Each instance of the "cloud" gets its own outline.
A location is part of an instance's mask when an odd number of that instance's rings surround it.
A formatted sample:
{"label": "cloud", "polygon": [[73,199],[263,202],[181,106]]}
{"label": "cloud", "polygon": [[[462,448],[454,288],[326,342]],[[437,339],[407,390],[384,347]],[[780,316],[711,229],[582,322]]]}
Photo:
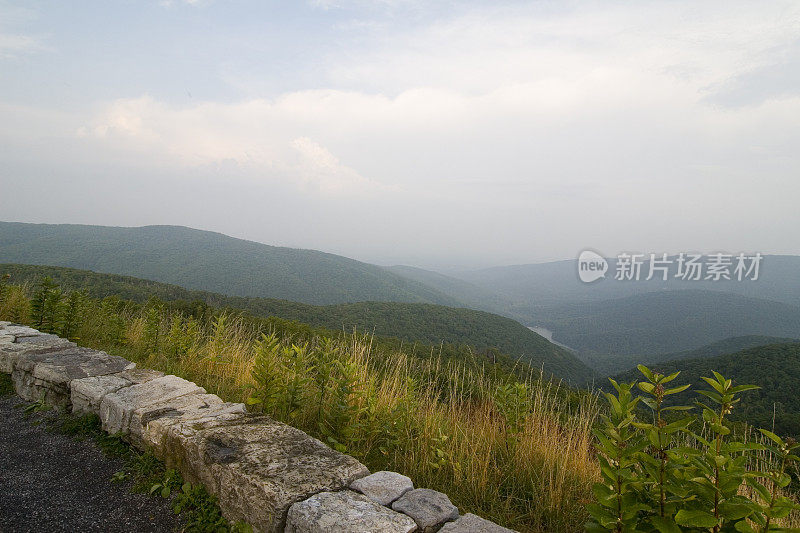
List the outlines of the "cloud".
{"label": "cloud", "polygon": [[345,191],[362,191],[374,188],[377,184],[365,178],[353,169],[341,164],[339,160],[326,148],[306,137],[300,137],[293,140],[291,145],[301,155],[301,161],[297,169],[298,173],[307,185],[316,188],[325,193],[337,193]]}
{"label": "cloud", "polygon": [[353,168],[344,164],[329,149],[307,136],[308,132],[322,131],[321,124],[309,125],[314,111],[318,112],[317,122],[329,119],[333,111],[328,105],[339,106],[349,95],[313,94],[300,95],[294,94],[275,101],[255,100],[234,104],[203,103],[189,107],[176,108],[157,101],[148,96],[132,99],[120,99],[102,107],[87,125],[80,126],[76,131],[78,137],[136,156],[149,156],[176,165],[195,169],[212,165],[233,165],[257,178],[289,181],[308,193],[360,194],[392,188],[363,176]]}
{"label": "cloud", "polygon": [[[800,90],[787,66],[797,65],[800,5],[778,1],[769,4],[697,2],[468,4],[442,16],[442,4],[413,3],[414,19],[396,22],[396,10],[387,20],[379,11],[348,4],[357,15],[332,17],[333,37],[318,41],[306,55],[282,57],[280,72],[282,90],[274,90],[273,79],[262,79],[264,90],[182,101],[141,91],[65,113],[0,106],[0,138],[39,165],[51,158],[52,172],[38,167],[24,176],[62,175],[71,164],[75,175],[96,164],[103,179],[124,168],[127,189],[137,188],[136,175],[193,190],[198,206],[215,200],[199,196],[218,185],[255,204],[269,196],[271,223],[296,244],[321,247],[352,254],[391,254],[491,256],[494,263],[570,257],[587,245],[602,249],[778,249],[793,240],[789,230],[800,225],[797,141],[800,136]],[[258,228],[269,215],[258,205],[248,214],[233,207],[202,224],[210,228],[241,216]],[[271,47],[258,42],[250,62],[261,62]],[[303,221],[286,222],[298,208],[304,211]],[[430,8],[438,16],[415,17]],[[183,202],[178,195],[163,201]]]}

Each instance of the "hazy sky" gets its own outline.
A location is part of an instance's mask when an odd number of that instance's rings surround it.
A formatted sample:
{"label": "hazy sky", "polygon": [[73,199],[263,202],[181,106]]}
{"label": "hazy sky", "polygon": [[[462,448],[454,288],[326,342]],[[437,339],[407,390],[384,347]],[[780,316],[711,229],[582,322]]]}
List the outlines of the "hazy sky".
{"label": "hazy sky", "polygon": [[266,243],[319,249],[384,264],[402,263],[433,267],[478,266],[573,258],[586,246],[610,255],[622,250],[647,252],[716,251],[800,254],[800,1],[440,2],[407,0],[241,2],[230,0],[162,1],[0,2],[0,220],[117,225],[177,224],[213,230]]}

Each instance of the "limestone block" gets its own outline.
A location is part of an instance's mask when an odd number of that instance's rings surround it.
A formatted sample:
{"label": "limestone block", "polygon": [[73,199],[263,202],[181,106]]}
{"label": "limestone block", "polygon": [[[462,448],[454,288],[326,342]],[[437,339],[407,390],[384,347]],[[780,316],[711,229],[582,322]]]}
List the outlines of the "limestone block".
{"label": "limestone block", "polygon": [[49,404],[70,407],[71,403],[69,385],[72,380],[116,373],[133,368],[136,365],[122,358],[86,348],[66,348],[54,351],[36,352],[24,351],[17,354],[12,376],[17,394],[26,400],[35,401],[43,398]]}
{"label": "limestone block", "polygon": [[164,373],[153,370],[134,368],[120,373],[101,376],[96,376],[73,380],[70,384],[70,390],[73,413],[78,414],[92,413],[99,415],[102,399],[108,394],[116,392],[125,387],[146,382],[164,376]]}
{"label": "limestone block", "polygon": [[375,502],[364,495],[348,490],[337,492],[323,492],[292,505],[288,513],[286,533],[318,533],[341,532],[398,533],[408,533],[418,530],[415,522],[406,515],[393,511]]}
{"label": "limestone block", "polygon": [[359,492],[381,505],[385,506],[389,506],[404,494],[414,488],[413,483],[410,478],[399,473],[387,471],[381,471],[357,480],[350,485],[350,488]]}
{"label": "limestone block", "polygon": [[[105,395],[101,402],[99,415],[101,419],[103,429],[111,434],[121,433],[125,435],[131,434],[131,422],[134,412],[149,405],[161,403],[189,394],[204,394],[206,390],[193,383],[173,375],[167,375],[141,383],[123,388]],[[142,434],[139,429],[138,434]]]}
{"label": "limestone block", "polygon": [[144,445],[153,451],[158,456],[164,458],[168,456],[166,444],[173,425],[190,422],[194,424],[219,423],[229,423],[244,417],[247,412],[244,404],[223,402],[214,395],[187,395],[163,404],[155,404],[149,407],[146,413],[140,412],[138,416],[147,423],[142,425],[141,439]]}
{"label": "limestone block", "polygon": [[468,513],[454,521],[446,524],[439,530],[439,533],[516,533],[512,530],[501,526],[470,513]]}
{"label": "limestone block", "polygon": [[406,493],[392,504],[392,509],[405,514],[414,519],[422,533],[429,533],[437,531],[441,525],[449,521],[457,519],[459,515],[457,507],[452,504],[447,495],[430,489],[414,489]]}
{"label": "limestone block", "polygon": [[356,479],[370,474],[368,469],[354,458],[337,452],[298,429],[275,421],[266,416],[244,415],[229,421],[211,420],[182,422],[171,426],[164,438],[165,461],[170,465],[179,467],[185,478],[195,482],[202,482],[211,493],[217,496],[222,510],[228,519],[248,521],[258,532],[283,532],[288,510],[291,505],[321,491],[333,491],[345,488]]}
{"label": "limestone block", "polygon": [[[0,371],[7,373],[12,373],[16,364],[17,359],[24,354],[38,354],[63,350],[67,348],[77,348],[76,344],[66,340],[57,337],[45,336],[38,342],[28,342],[20,343],[16,342],[16,337],[12,336],[13,340],[9,342],[0,341]],[[30,337],[27,339],[32,339],[35,337]]]}

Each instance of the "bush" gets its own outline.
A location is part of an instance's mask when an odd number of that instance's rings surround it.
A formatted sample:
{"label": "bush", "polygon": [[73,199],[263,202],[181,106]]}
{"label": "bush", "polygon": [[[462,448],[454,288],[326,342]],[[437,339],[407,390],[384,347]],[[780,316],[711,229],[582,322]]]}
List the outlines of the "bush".
{"label": "bush", "polygon": [[[664,387],[680,373],[664,376],[639,365],[646,381],[628,384],[611,381],[618,394],[606,393],[610,413],[602,418],[602,426],[595,431],[599,444],[599,458],[603,480],[592,487],[597,501],[588,506],[593,519],[587,525],[587,531],[648,532],[712,531],[716,532],[799,531],[781,524],[799,506],[781,493],[792,480],[786,468],[799,458],[792,453],[798,444],[789,438],[785,441],[770,431],[760,430],[764,437],[761,442],[736,440],[726,418],[740,401],[739,394],[757,387],[746,385],[733,386],[732,381],[715,372],[713,378],[703,378],[712,388],[698,392],[711,403],[696,402],[702,414],[701,422],[694,416],[682,416],[696,407],[681,405],[665,405],[668,398],[687,389],[689,385],[671,388]],[[639,404],[643,404],[652,412],[652,422],[642,422]],[[756,469],[765,456],[768,460],[764,469]],[[644,396],[634,397],[633,388],[638,388]]]}

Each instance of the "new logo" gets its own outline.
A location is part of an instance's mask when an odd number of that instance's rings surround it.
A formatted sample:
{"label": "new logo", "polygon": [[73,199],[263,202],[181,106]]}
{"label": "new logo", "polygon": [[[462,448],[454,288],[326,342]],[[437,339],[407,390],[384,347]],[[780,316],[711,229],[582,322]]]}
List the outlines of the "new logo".
{"label": "new logo", "polygon": [[581,281],[586,283],[590,283],[604,277],[608,267],[608,263],[602,256],[591,250],[585,250],[580,253],[578,260],[578,274]]}

